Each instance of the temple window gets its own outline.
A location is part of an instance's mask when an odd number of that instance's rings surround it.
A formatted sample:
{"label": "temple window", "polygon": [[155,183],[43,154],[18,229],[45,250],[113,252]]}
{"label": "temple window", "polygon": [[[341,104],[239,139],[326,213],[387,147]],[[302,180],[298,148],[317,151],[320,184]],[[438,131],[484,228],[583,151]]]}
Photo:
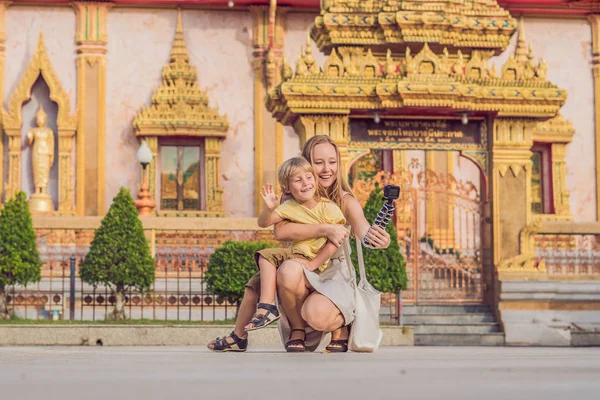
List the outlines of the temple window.
{"label": "temple window", "polygon": [[535,143],[531,150],[532,154],[531,194],[531,201],[532,213],[537,214],[550,214],[554,213],[552,190],[551,146],[546,143]]}
{"label": "temple window", "polygon": [[160,146],[160,209],[165,210],[178,211],[191,210],[196,211],[201,210],[205,210],[206,205],[205,198],[205,179],[203,145],[182,145],[168,144]]}

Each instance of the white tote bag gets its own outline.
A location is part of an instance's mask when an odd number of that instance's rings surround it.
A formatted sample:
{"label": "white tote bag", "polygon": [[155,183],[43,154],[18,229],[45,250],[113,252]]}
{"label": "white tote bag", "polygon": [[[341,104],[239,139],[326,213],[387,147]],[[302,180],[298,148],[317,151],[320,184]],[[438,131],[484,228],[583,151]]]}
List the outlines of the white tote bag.
{"label": "white tote bag", "polygon": [[[355,317],[354,321],[351,326],[349,341],[349,350],[357,352],[374,352],[379,347],[383,335],[379,323],[379,316],[381,297],[380,293],[367,281],[363,257],[361,241],[357,239],[356,244],[360,275],[360,280],[355,286],[355,300],[356,304]],[[348,241],[344,248],[346,261],[352,276],[354,275],[354,268],[352,265],[348,248],[350,247]]]}

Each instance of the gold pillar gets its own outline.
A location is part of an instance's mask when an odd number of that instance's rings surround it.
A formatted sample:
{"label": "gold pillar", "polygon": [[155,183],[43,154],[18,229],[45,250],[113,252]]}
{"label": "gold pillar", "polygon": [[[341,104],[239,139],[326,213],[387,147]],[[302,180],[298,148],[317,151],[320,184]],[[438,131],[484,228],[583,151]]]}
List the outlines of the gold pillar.
{"label": "gold pillar", "polygon": [[551,145],[552,165],[552,181],[554,209],[555,214],[564,216],[570,219],[572,217],[570,209],[570,194],[566,186],[566,143],[554,143]]}
{"label": "gold pillar", "polygon": [[[254,98],[255,164],[255,211],[257,215],[262,208],[262,199],[260,195],[261,187],[268,182],[276,185],[277,179],[276,173],[278,166],[283,162],[284,126],[277,122],[266,108],[264,100],[268,90],[280,83],[281,79],[280,75],[284,38],[284,25],[285,9],[279,8],[274,16],[275,10],[269,7],[250,7],[253,18],[253,42]],[[271,34],[273,34],[273,39],[271,44]]]}
{"label": "gold pillar", "polygon": [[396,173],[402,170],[405,170],[407,166],[406,161],[406,151],[404,150],[393,150],[392,156],[393,158],[393,172]]}
{"label": "gold pillar", "polygon": [[592,68],[594,80],[594,98],[595,132],[595,141],[596,173],[596,187],[597,219],[600,220],[600,25],[600,14],[596,14],[588,16],[592,29],[592,51],[593,55],[592,62]]}
{"label": "gold pillar", "polygon": [[[448,196],[447,200],[440,201],[439,196],[434,195],[428,199],[426,208],[427,233],[434,241],[438,247],[445,249],[455,247],[454,238],[454,197]],[[447,151],[437,151],[425,150],[425,167],[439,175],[454,175],[454,153]],[[441,203],[448,203],[445,210],[440,208]]]}
{"label": "gold pillar", "polygon": [[219,184],[221,149],[221,138],[205,138],[205,164],[206,188],[207,192],[206,199],[206,207],[207,211],[223,214],[223,204],[222,200],[223,196],[223,189]]}
{"label": "gold pillar", "polygon": [[350,159],[349,150],[350,135],[349,128],[349,115],[303,115],[298,118],[294,124],[294,128],[300,139],[300,145],[303,146],[307,140],[316,135],[327,135],[331,137],[339,147],[343,171],[347,174],[349,171],[348,167]]}
{"label": "gold pillar", "polygon": [[[3,1],[0,4],[0,110],[4,109],[4,75],[6,32],[6,27],[5,18],[6,10],[11,2]],[[4,174],[3,170],[4,162],[3,158],[4,154],[3,128],[0,128],[0,203],[2,203],[2,195],[4,187]]]}
{"label": "gold pillar", "polygon": [[106,136],[106,73],[107,31],[107,19],[111,4],[100,2],[74,2],[73,6],[76,12],[77,20],[76,40],[77,48],[77,90],[78,110],[77,171],[77,193],[76,197],[77,213],[81,215],[103,215],[105,211],[105,196],[106,152],[105,148]]}
{"label": "gold pillar", "polygon": [[493,123],[492,142],[493,147],[492,164],[492,197],[494,265],[517,256],[520,252],[519,237],[521,231],[531,222],[531,147],[533,143],[532,134],[535,122],[527,119],[511,118],[496,118]]}

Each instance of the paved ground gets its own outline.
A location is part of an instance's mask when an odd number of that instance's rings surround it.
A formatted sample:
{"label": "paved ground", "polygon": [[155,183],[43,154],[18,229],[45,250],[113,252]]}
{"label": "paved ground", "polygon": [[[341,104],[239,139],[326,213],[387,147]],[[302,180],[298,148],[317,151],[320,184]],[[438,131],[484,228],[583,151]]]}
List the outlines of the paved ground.
{"label": "paved ground", "polygon": [[215,354],[198,347],[119,348],[115,347],[30,347],[25,348],[0,348],[0,399],[126,400],[231,399],[235,398],[312,400],[321,399],[359,399],[363,400],[400,399],[420,400],[429,399],[475,399],[480,400],[507,399],[511,400],[600,399],[600,348],[443,348],[427,347],[383,348],[375,354],[286,354],[277,349],[255,349],[245,354]]}

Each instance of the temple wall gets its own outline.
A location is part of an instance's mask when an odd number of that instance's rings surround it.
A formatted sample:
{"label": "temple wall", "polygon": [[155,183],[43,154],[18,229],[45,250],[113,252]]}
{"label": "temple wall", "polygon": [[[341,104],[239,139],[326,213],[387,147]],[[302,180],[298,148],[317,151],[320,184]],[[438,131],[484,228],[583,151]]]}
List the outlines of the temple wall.
{"label": "temple wall", "polygon": [[[302,49],[306,47],[306,42],[309,30],[315,18],[318,14],[316,13],[289,13],[286,17],[286,22],[285,26],[286,34],[284,44],[284,54],[287,62],[295,72],[298,58],[301,54]],[[284,145],[284,159],[299,155],[301,151],[299,137],[291,126],[286,126],[284,129],[285,138]],[[311,39],[311,46],[312,52],[317,64],[322,67],[327,57],[319,51],[315,44]]]}
{"label": "temple wall", "polygon": [[[254,139],[252,49],[252,17],[248,11],[214,10],[183,10],[184,30],[192,65],[197,68],[199,85],[208,93],[210,104],[228,117],[230,128],[222,149],[221,184],[224,189],[224,204],[226,217],[253,216],[254,174],[254,154],[251,150]],[[162,69],[168,62],[174,35],[177,15],[175,9],[118,7],[111,10],[108,19],[106,165],[107,171],[106,208],[122,185],[135,193],[140,182],[140,168],[135,158],[138,142],[133,133],[132,123],[135,113],[150,103],[152,94],[160,83]],[[592,221],[596,219],[595,186],[590,184],[590,177],[595,175],[594,109],[593,80],[591,69],[591,30],[589,22],[583,19],[525,18],[526,38],[531,44],[536,60],[543,56],[548,63],[548,79],[568,91],[569,97],[561,113],[575,125],[576,133],[573,142],[567,149],[567,184],[571,194],[571,209],[576,221]],[[70,7],[40,7],[11,5],[6,12],[6,57],[4,77],[4,97],[5,107],[23,72],[35,51],[40,31],[44,33],[45,44],[56,73],[71,101],[71,112],[75,112],[77,80],[75,60],[75,11]],[[285,19],[284,55],[294,70],[316,13],[288,12]],[[44,103],[44,88],[36,84],[32,102],[23,108],[23,137],[34,124],[33,118],[39,103]],[[285,127],[284,142],[284,160],[300,153],[299,139],[292,127]],[[22,186],[29,193],[32,183],[28,166],[30,161],[24,141]],[[509,49],[494,60],[498,70],[515,47],[517,35],[513,36]],[[320,66],[326,58],[311,41],[312,52]],[[49,108],[49,126],[55,128],[56,109]]]}
{"label": "temple wall", "polygon": [[[253,96],[251,54],[252,19],[249,13],[241,12],[184,10],[182,14],[183,27],[191,64],[197,68],[199,86],[208,94],[209,106],[218,108],[220,114],[226,114],[230,127],[227,137],[223,142],[221,166],[221,183],[224,189],[224,204],[226,217],[251,216],[252,212],[254,154],[248,144],[254,141],[253,120]],[[177,12],[172,9],[118,9],[111,10],[109,17],[109,30],[107,88],[107,178],[106,204],[107,208],[121,185],[135,191],[140,180],[140,168],[134,156],[139,144],[133,132],[132,120],[141,107],[150,104],[153,91],[160,85],[162,68],[168,63],[176,26]]]}
{"label": "temple wall", "polygon": [[[591,27],[588,21],[583,19],[540,18],[525,18],[525,38],[531,45],[536,61],[542,56],[548,64],[548,80],[569,92],[566,103],[561,110],[563,116],[573,124],[576,131],[572,143],[567,146],[567,186],[571,194],[570,201],[572,213],[575,221],[596,221],[596,189],[594,184],[595,170],[594,94],[594,84],[591,66]],[[508,49],[494,61],[498,71],[515,49],[517,38],[515,33]]]}

